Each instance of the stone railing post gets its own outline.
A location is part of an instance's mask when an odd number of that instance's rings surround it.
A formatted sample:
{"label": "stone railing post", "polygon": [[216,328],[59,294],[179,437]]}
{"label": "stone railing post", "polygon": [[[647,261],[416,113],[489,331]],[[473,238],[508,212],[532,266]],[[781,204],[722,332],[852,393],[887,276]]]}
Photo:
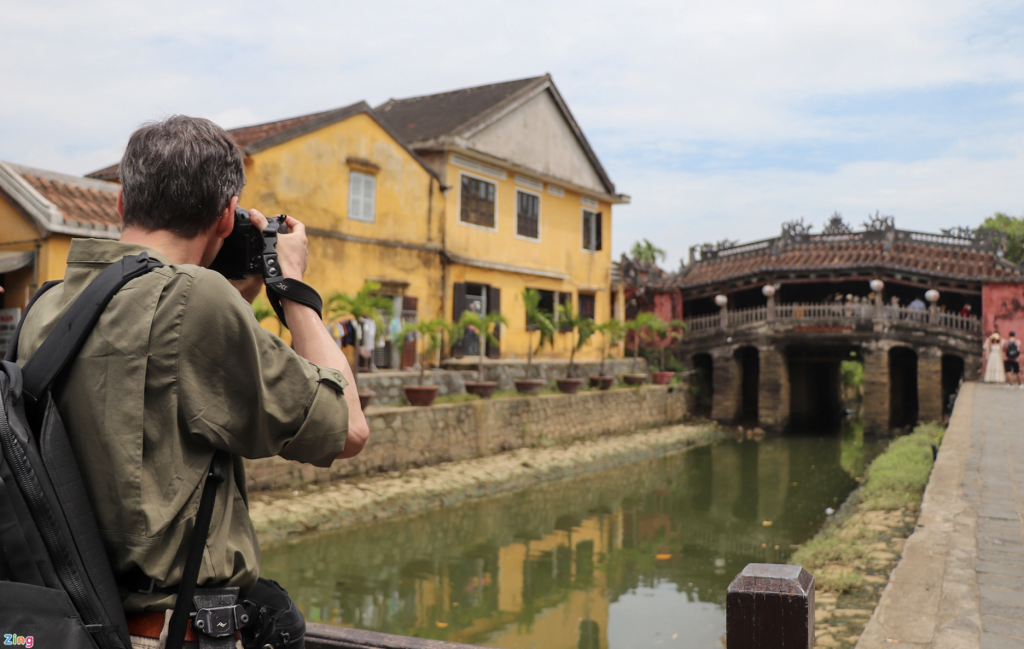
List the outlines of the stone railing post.
{"label": "stone railing post", "polygon": [[728,329],[729,325],[728,312],[728,297],[720,294],[714,298],[715,303],[720,309],[720,324],[722,329]]}
{"label": "stone railing post", "polygon": [[727,587],[727,649],[810,649],[814,642],[814,578],[800,566],[751,563]]}

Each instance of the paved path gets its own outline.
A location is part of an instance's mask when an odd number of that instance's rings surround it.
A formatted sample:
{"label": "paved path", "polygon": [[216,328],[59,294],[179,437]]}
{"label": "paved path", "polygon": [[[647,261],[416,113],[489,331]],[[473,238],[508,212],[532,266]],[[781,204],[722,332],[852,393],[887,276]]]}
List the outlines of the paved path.
{"label": "paved path", "polygon": [[903,646],[1001,649],[1011,647],[1024,649],[1024,391],[996,385],[968,384],[962,389],[927,490],[917,529],[907,541],[904,553],[857,648],[891,647],[896,641]]}

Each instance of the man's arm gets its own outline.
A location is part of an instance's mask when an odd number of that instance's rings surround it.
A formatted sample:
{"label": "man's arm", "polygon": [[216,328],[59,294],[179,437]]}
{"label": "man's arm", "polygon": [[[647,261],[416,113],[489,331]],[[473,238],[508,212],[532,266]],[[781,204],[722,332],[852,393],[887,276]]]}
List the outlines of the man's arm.
{"label": "man's arm", "polygon": [[[367,442],[369,429],[359,401],[357,384],[347,359],[328,332],[313,309],[284,298],[282,304],[292,337],[294,350],[300,356],[317,365],[337,370],[342,373],[349,385],[343,392],[349,409],[348,432],[344,450],[338,458],[353,457],[361,451]],[[283,277],[302,281],[305,272],[308,255],[307,242],[304,224],[289,216],[286,223],[290,233],[278,236],[277,251]],[[266,226],[266,218],[256,210],[250,210],[250,218],[261,228]]]}

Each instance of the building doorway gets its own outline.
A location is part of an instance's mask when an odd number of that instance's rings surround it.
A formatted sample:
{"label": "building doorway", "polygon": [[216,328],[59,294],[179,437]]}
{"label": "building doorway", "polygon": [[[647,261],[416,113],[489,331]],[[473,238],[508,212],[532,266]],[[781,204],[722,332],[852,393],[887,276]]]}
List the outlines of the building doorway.
{"label": "building doorway", "polygon": [[890,426],[895,429],[916,424],[918,417],[918,361],[917,354],[909,347],[896,347],[889,350],[890,408]]}

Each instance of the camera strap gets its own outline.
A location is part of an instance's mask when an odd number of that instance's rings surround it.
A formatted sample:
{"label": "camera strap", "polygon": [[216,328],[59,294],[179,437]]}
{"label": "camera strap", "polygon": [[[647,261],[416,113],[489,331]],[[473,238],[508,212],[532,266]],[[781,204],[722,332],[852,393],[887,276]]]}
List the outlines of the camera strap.
{"label": "camera strap", "polygon": [[316,290],[304,283],[294,279],[277,276],[265,279],[268,300],[281,323],[286,327],[288,327],[281,302],[281,297],[286,298],[313,309],[321,319],[323,306],[322,299]]}

